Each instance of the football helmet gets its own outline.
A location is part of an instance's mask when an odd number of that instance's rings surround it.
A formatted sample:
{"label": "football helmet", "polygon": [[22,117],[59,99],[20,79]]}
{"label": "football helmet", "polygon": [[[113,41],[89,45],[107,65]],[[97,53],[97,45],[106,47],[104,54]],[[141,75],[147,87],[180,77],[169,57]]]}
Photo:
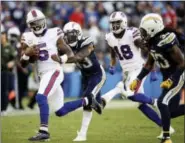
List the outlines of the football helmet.
{"label": "football helmet", "polygon": [[141,20],[141,22],[139,27],[141,32],[141,35],[144,39],[148,39],[153,37],[158,33],[164,29],[164,26],[162,17],[158,14],[154,13],[152,13],[145,15]]}
{"label": "football helmet", "polygon": [[65,24],[64,29],[63,27],[64,35],[65,39],[68,45],[70,45],[72,47],[76,46],[79,39],[80,40],[82,37],[82,31],[81,27],[78,23],[74,22],[67,22],[69,23]]}
{"label": "football helmet", "polygon": [[7,36],[8,40],[13,42],[17,42],[18,41],[21,34],[19,29],[17,28],[19,27],[12,27],[8,29]]}
{"label": "football helmet", "polygon": [[110,16],[109,20],[110,24],[110,29],[114,34],[118,34],[122,32],[127,26],[127,19],[126,15],[122,12],[120,11],[116,11],[118,12],[113,12]]}
{"label": "football helmet", "polygon": [[32,9],[29,13],[28,11],[26,22],[28,26],[32,31],[33,32],[36,34],[42,34],[47,27],[45,15],[39,10],[37,9]]}

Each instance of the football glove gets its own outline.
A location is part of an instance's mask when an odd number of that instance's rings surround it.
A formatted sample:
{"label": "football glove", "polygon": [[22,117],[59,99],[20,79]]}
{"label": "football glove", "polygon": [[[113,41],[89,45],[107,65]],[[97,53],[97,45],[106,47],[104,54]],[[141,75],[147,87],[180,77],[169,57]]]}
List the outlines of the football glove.
{"label": "football glove", "polygon": [[114,75],[115,71],[115,67],[111,66],[109,68],[109,73],[112,75]]}
{"label": "football glove", "polygon": [[163,81],[160,85],[161,88],[165,88],[168,89],[173,85],[173,81],[170,79],[166,79],[168,80]]}
{"label": "football glove", "polygon": [[137,79],[135,79],[135,81],[134,79],[130,85],[130,90],[133,91],[137,90],[138,86],[140,86],[141,81]]}

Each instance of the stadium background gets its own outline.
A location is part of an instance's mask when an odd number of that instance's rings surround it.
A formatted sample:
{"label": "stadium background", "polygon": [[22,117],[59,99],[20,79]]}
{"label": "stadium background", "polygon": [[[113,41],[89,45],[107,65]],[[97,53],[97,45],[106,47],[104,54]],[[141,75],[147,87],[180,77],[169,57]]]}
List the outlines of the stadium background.
{"label": "stadium background", "polygon": [[[113,88],[118,81],[122,79],[121,74],[122,76],[121,69],[118,62],[116,67],[117,71],[115,75],[111,75],[108,73],[109,61],[109,57],[108,50],[105,43],[104,36],[109,30],[109,16],[113,11],[120,10],[125,12],[128,18],[129,26],[134,26],[138,27],[141,17],[145,14],[151,12],[156,12],[161,14],[164,19],[164,22],[166,26],[174,28],[180,32],[184,32],[184,13],[185,11],[184,6],[184,2],[133,2],[135,1],[129,2],[76,2],[35,2],[33,1],[29,2],[20,2],[1,2],[1,21],[5,28],[6,32],[8,32],[9,28],[17,26],[21,32],[21,33],[28,30],[25,22],[26,20],[26,14],[30,9],[35,7],[41,9],[45,14],[47,18],[48,27],[52,27],[57,26],[62,28],[65,23],[69,21],[73,21],[77,22],[82,26],[83,30],[85,36],[90,36],[94,39],[94,43],[96,46],[96,50],[97,56],[99,60],[102,64],[107,72],[107,81],[102,90],[102,94]],[[80,73],[77,68],[73,65],[64,65],[65,79],[62,85],[65,93],[65,97],[76,97],[81,95],[81,80]],[[159,87],[159,83],[162,78],[159,70],[155,69],[154,73],[158,81],[151,81],[151,75],[149,75],[145,83],[145,91],[148,96],[158,97],[161,91]],[[9,81],[11,81],[8,88],[9,94],[9,100],[13,99],[17,92],[15,92],[18,86],[16,78],[20,71],[16,72],[17,64],[9,75]],[[25,80],[24,85],[24,97],[27,97],[29,89],[28,86],[29,82],[28,78],[34,74],[32,74],[33,70],[31,65],[25,69],[27,72],[23,73],[22,78],[20,76],[20,80]],[[18,50],[19,47],[14,46],[15,50]]]}

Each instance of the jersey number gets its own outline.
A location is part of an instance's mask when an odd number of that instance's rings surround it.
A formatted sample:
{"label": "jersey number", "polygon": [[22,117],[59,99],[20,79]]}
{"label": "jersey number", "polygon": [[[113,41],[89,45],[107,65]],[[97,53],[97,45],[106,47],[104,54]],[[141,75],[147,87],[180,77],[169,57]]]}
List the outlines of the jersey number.
{"label": "jersey number", "polygon": [[165,69],[170,67],[170,65],[168,61],[169,60],[166,60],[163,56],[163,55],[156,53],[151,53],[153,57],[157,63],[160,67],[161,68]]}
{"label": "jersey number", "polygon": [[117,46],[114,47],[115,51],[117,54],[120,60],[126,59],[127,60],[132,58],[133,56],[133,52],[131,50],[129,45],[122,45],[120,48],[121,51],[120,52]]}
{"label": "jersey number", "polygon": [[79,68],[90,68],[92,65],[92,63],[90,59],[86,57],[86,59],[85,57],[83,63],[79,63],[77,64]]}
{"label": "jersey number", "polygon": [[40,43],[42,44],[38,44],[37,46],[39,49],[39,60],[42,61],[48,60],[49,56],[49,55],[48,51],[44,49],[43,50],[41,49],[46,47],[46,43]]}

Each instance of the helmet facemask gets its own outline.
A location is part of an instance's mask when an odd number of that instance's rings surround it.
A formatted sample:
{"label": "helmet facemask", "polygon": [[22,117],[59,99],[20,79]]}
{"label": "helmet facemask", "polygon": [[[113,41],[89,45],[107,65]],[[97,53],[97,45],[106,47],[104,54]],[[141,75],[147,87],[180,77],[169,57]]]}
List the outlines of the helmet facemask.
{"label": "helmet facemask", "polygon": [[29,28],[36,34],[42,34],[42,33],[46,28],[46,19],[44,18],[42,19],[41,19],[28,23]]}
{"label": "helmet facemask", "polygon": [[79,39],[79,31],[74,29],[72,31],[68,31],[64,33],[65,39],[67,44],[71,46],[72,47],[76,46],[77,43]]}
{"label": "helmet facemask", "polygon": [[151,37],[144,28],[140,28],[141,38],[145,41],[151,40],[150,39]]}
{"label": "helmet facemask", "polygon": [[114,21],[110,22],[111,29],[113,33],[118,34],[123,30],[121,27],[122,20],[117,20],[119,21]]}

